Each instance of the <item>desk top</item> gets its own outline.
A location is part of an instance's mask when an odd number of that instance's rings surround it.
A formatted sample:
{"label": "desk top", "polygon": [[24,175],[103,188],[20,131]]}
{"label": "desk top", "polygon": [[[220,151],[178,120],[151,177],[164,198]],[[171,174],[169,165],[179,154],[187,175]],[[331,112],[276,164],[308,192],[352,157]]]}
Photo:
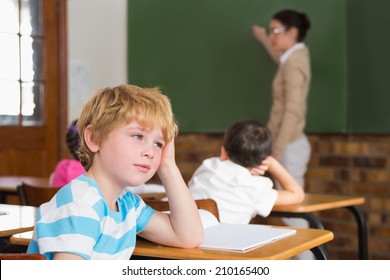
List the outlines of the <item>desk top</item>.
{"label": "desk top", "polygon": [[138,239],[133,255],[138,256],[173,259],[194,260],[239,260],[280,259],[289,259],[303,252],[332,240],[334,237],[332,232],[325,230],[302,228],[296,228],[297,232],[296,234],[243,252],[228,250],[224,250],[197,248],[185,249],[162,246],[143,239]]}
{"label": "desk top", "polygon": [[37,209],[36,207],[28,206],[15,205],[5,204],[0,204],[0,237],[9,236],[13,235],[13,234],[32,230],[34,227],[36,219]]}
{"label": "desk top", "polygon": [[299,204],[278,206],[274,206],[272,210],[274,212],[304,213],[307,213],[319,211],[358,205],[364,204],[366,198],[362,197],[347,196],[335,195],[319,194],[315,194],[305,193],[305,200]]}
{"label": "desk top", "polygon": [[49,186],[49,179],[48,177],[44,177],[22,176],[0,176],[0,191],[3,192],[9,192],[13,193],[17,192],[17,186],[21,184],[23,182],[21,181],[28,183],[26,184],[41,186]]}
{"label": "desk top", "polygon": [[[237,260],[280,259],[289,259],[303,252],[332,240],[334,236],[332,232],[325,230],[301,228],[296,228],[297,232],[296,234],[243,252],[224,250],[196,248],[188,249],[169,247],[160,245],[141,238],[137,239],[136,247],[133,253],[134,256],[139,256],[157,258],[192,260]],[[33,231],[13,235],[10,239],[12,244],[24,245],[28,245],[33,235]]]}

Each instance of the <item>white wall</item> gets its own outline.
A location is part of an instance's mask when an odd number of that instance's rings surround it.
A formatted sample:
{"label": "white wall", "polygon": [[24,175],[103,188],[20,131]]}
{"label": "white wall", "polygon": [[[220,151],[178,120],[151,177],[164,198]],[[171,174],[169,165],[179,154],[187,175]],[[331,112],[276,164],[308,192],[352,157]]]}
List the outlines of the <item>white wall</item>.
{"label": "white wall", "polygon": [[80,110],[86,99],[98,89],[110,86],[114,86],[127,82],[127,0],[68,0],[68,56],[69,60],[68,71],[68,83],[69,87],[68,98],[68,122],[78,117]]}

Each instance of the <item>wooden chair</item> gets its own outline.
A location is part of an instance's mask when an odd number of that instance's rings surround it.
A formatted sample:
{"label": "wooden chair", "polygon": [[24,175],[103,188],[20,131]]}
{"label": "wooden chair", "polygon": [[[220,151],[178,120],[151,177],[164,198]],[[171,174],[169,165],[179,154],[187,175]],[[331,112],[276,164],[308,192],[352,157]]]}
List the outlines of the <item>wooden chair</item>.
{"label": "wooden chair", "polygon": [[35,254],[17,253],[0,253],[0,260],[47,260],[47,258],[43,255],[39,254]]}
{"label": "wooden chair", "polygon": [[[212,213],[218,220],[219,222],[219,214],[217,204],[214,200],[210,199],[203,199],[199,200],[194,200],[197,205],[198,209],[203,209],[208,211]],[[168,201],[154,200],[144,200],[147,205],[158,211],[169,211],[169,205]]]}
{"label": "wooden chair", "polygon": [[38,207],[42,204],[49,201],[57,192],[59,189],[55,187],[47,186],[40,186],[30,185],[24,182],[22,182],[17,188],[19,197],[22,205],[26,205]]}

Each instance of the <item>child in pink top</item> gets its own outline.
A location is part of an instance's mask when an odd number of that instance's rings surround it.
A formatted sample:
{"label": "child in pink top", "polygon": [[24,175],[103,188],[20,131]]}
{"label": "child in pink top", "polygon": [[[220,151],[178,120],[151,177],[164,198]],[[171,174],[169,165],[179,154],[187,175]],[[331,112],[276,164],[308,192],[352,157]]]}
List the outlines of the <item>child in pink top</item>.
{"label": "child in pink top", "polygon": [[73,159],[64,159],[58,162],[53,173],[50,178],[51,185],[55,187],[61,187],[65,185],[75,178],[86,172],[79,160],[78,152],[80,145],[80,141],[76,126],[77,120],[74,120],[68,130],[66,135],[66,139],[69,150],[73,157]]}

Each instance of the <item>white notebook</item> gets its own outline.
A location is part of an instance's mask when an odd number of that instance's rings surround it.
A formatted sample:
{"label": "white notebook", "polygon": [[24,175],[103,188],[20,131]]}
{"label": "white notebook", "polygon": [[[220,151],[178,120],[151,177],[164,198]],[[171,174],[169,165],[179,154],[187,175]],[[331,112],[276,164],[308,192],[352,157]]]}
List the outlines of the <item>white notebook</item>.
{"label": "white notebook", "polygon": [[208,211],[199,209],[204,229],[204,238],[203,242],[199,247],[205,248],[243,251],[269,243],[279,239],[287,237],[296,234],[296,230],[285,228],[275,228],[267,225],[249,224],[227,224],[219,223],[215,216]]}

